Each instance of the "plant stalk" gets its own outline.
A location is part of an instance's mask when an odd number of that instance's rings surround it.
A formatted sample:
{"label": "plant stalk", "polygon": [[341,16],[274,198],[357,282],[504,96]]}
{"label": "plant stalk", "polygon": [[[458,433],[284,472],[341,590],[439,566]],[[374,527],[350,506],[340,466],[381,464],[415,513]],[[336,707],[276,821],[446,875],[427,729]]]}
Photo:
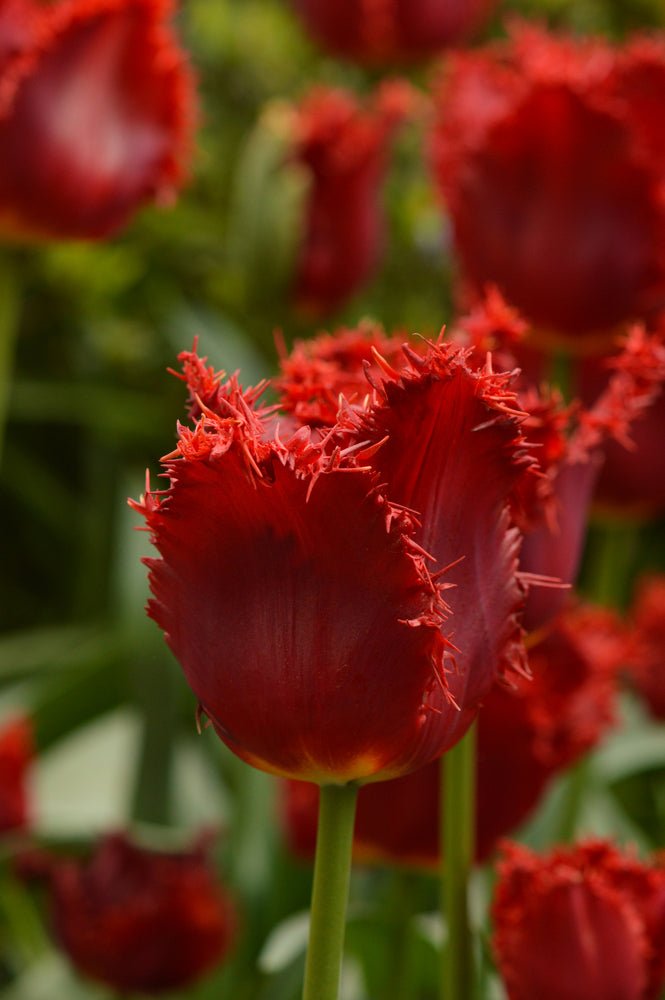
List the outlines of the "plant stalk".
{"label": "plant stalk", "polygon": [[310,919],[310,927],[303,996],[303,1000],[337,1000],[339,988],[344,940],[346,912],[349,887],[353,833],[358,786],[354,784],[322,786],[320,790],[319,818]]}
{"label": "plant stalk", "polygon": [[468,906],[468,885],[473,866],[475,850],[476,748],[475,723],[457,744],[442,757],[441,771],[443,784],[441,798],[443,812],[441,824],[442,840],[442,901],[447,935],[442,952],[443,963],[442,976],[442,1000],[472,1000],[474,993],[473,949]]}

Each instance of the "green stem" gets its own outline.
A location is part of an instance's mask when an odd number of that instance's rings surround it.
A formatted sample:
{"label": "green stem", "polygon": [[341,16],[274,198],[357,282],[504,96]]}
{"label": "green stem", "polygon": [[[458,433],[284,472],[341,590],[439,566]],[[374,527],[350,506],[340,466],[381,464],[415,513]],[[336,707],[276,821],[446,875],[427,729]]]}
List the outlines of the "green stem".
{"label": "green stem", "polygon": [[441,769],[443,785],[441,798],[443,813],[441,825],[442,835],[442,900],[448,939],[443,949],[442,996],[446,1000],[471,1000],[474,994],[474,976],[472,942],[468,908],[468,884],[473,865],[475,850],[476,744],[474,725],[459,743],[443,756]]}
{"label": "green stem", "polygon": [[591,599],[600,604],[621,607],[626,601],[639,542],[640,524],[632,521],[604,521],[594,525],[594,534],[589,568],[587,575],[587,590]]}
{"label": "green stem", "polygon": [[342,786],[331,785],[321,786],[316,854],[311,908],[309,941],[305,972],[303,1000],[337,1000],[343,951],[346,911],[349,887],[353,833],[358,786],[353,783]]}
{"label": "green stem", "polygon": [[9,404],[10,390],[14,365],[15,343],[19,325],[20,299],[15,269],[5,255],[4,260],[0,260],[0,461],[1,463]]}
{"label": "green stem", "polygon": [[385,1000],[410,1000],[414,992],[414,965],[411,959],[410,937],[411,919],[415,911],[414,896],[416,887],[413,872],[397,869],[390,872],[391,880],[390,893],[386,903],[389,924],[388,951],[385,967],[386,971],[386,990],[382,995]]}

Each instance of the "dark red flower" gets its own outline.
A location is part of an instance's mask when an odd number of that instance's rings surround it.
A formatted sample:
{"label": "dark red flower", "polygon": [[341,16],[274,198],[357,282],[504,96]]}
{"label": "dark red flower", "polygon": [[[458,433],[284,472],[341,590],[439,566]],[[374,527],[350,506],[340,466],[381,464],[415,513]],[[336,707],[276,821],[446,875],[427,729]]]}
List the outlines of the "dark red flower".
{"label": "dark red flower", "polygon": [[495,925],[494,949],[510,1000],[589,1000],[656,1000],[665,981],[665,867],[662,860],[646,865],[630,854],[622,855],[613,845],[603,842],[591,842],[571,848],[561,848],[544,858],[516,845],[506,845],[504,858],[499,867],[499,880],[493,910]]}
{"label": "dark red flower", "polygon": [[366,376],[366,366],[378,376],[381,372],[375,356],[377,352],[390,364],[400,363],[405,335],[387,336],[382,327],[371,321],[364,321],[357,329],[339,329],[333,334],[322,334],[309,340],[296,342],[291,353],[281,358],[281,375],[276,383],[280,393],[280,407],[287,414],[292,414],[297,424],[315,427],[329,427],[335,424],[340,407],[340,395],[348,402],[361,404],[371,389]]}
{"label": "dark red flower", "polygon": [[[525,536],[520,559],[522,572],[538,586],[530,587],[523,622],[528,632],[543,627],[564,607],[568,585],[575,582],[584,545],[589,511],[605,448],[614,440],[621,449],[631,448],[631,435],[665,380],[665,353],[658,335],[646,335],[641,327],[634,327],[623,341],[621,351],[612,361],[613,370],[590,406],[565,405],[558,393],[532,387],[523,373],[517,382],[519,403],[525,415],[524,431],[538,464],[538,476],[523,477],[513,496],[515,516]],[[282,359],[282,376],[278,382],[283,407],[298,425],[309,420],[316,427],[331,426],[342,403],[362,409],[368,381],[381,376],[380,357],[399,365],[399,336],[387,336],[381,329],[368,322],[356,330],[343,330],[333,335],[322,334],[305,343],[297,343],[291,355]],[[480,365],[491,350],[494,362],[503,370],[511,369],[523,355],[527,325],[492,287],[470,314],[457,321],[450,331],[450,340],[464,347],[470,363]],[[408,348],[415,353],[422,352],[427,342],[414,338]],[[529,360],[537,373],[540,367],[533,351]]]}
{"label": "dark red flower", "polygon": [[[665,395],[662,390],[663,364],[665,357],[665,325],[661,322],[659,331],[652,336],[655,343],[660,342],[660,359],[647,359],[644,368],[645,375],[653,380],[651,396],[644,401],[631,426],[629,447],[613,439],[606,441],[603,450],[604,459],[594,494],[594,501],[597,507],[613,514],[624,516],[653,517],[665,511],[665,450],[662,446],[662,435],[665,424]],[[620,359],[616,353],[608,357],[583,359],[575,367],[576,391],[587,404],[592,405],[605,388]]]}
{"label": "dark red flower", "polygon": [[[304,427],[283,441],[275,416],[259,409],[254,389],[243,394],[234,378],[218,383],[194,429],[181,427],[177,450],[165,460],[169,489],[147,493],[139,506],[162,558],[150,561],[152,597],[149,612],[162,627],[204,710],[223,740],[243,759],[270,772],[323,783],[395,777],[435,758],[462,736],[500,671],[522,668],[524,655],[518,616],[525,594],[516,570],[520,536],[511,523],[509,500],[533,465],[518,429],[523,418],[508,387],[510,377],[467,367],[464,352],[452,345],[430,344],[424,356],[406,356],[398,373],[381,360],[382,375],[361,407],[345,406],[335,427],[320,432]],[[189,352],[183,358],[197,385],[206,381]]]}
{"label": "dark red flower", "polygon": [[640,47],[613,49],[599,40],[585,41],[551,37],[536,28],[514,28],[509,39],[480,52],[453,56],[437,98],[439,118],[433,139],[434,171],[452,218],[465,283],[471,296],[480,296],[486,282],[495,282],[506,296],[538,328],[535,333],[542,344],[563,343],[587,354],[606,351],[617,326],[649,316],[665,300],[665,203],[662,196],[663,167],[662,144],[653,110],[665,101],[665,46],[661,40],[650,43],[650,65]]}
{"label": "dark red flower", "polygon": [[123,993],[136,992],[155,994],[188,986],[214,967],[228,951],[234,935],[235,919],[232,905],[215,876],[203,843],[186,853],[162,853],[138,847],[121,834],[104,837],[88,861],[53,858],[41,864],[48,883],[54,933],[63,950],[80,972]]}
{"label": "dark red flower", "polygon": [[192,76],[169,26],[170,0],[61,0],[50,5],[9,0],[0,17],[0,141],[4,153],[0,165],[0,233],[15,239],[94,239],[110,235],[126,223],[139,206],[149,201],[169,202],[183,178],[184,163],[188,155],[193,114]]}
{"label": "dark red flower", "polygon": [[3,724],[0,730],[0,834],[25,827],[29,818],[29,802],[26,777],[33,755],[32,727],[25,717],[16,717]]}
{"label": "dark red flower", "polygon": [[[484,702],[478,717],[476,860],[483,861],[491,854],[500,839],[515,830],[537,806],[552,778],[594,746],[612,721],[616,673],[623,651],[622,637],[612,614],[600,609],[579,608],[563,614],[549,634],[528,652],[532,679],[518,678],[510,689],[497,684]],[[402,778],[366,786],[360,790],[354,837],[354,855],[357,861],[385,861],[404,865],[433,866],[439,862],[439,817],[440,761],[436,761]],[[316,787],[292,780],[283,788],[284,824],[289,841],[296,854],[308,858],[313,856],[317,825],[318,793]]]}
{"label": "dark red flower", "polygon": [[650,711],[655,718],[665,720],[665,575],[653,575],[642,578],[629,614],[629,628],[627,644],[627,663],[630,678],[647,703]]}
{"label": "dark red flower", "polygon": [[496,0],[294,0],[294,5],[306,27],[316,41],[333,53],[363,63],[380,63],[408,61],[432,55],[446,46],[459,44],[470,36],[486,21],[496,4]]}
{"label": "dark red flower", "polygon": [[317,88],[301,103],[296,116],[294,157],[307,169],[311,183],[306,206],[305,234],[297,265],[295,296],[302,309],[315,314],[326,313],[340,306],[369,280],[377,266],[382,252],[384,224],[381,191],[386,170],[391,136],[413,102],[412,90],[403,82],[393,81],[382,85],[372,103],[363,108],[350,93],[340,90]]}

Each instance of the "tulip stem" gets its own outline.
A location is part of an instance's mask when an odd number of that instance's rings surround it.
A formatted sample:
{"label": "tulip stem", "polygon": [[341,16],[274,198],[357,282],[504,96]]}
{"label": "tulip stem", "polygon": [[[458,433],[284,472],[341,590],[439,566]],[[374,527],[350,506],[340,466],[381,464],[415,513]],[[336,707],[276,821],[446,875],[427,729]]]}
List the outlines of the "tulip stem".
{"label": "tulip stem", "polygon": [[441,825],[442,835],[442,899],[447,935],[443,950],[442,997],[446,1000],[470,1000],[474,995],[474,976],[472,942],[468,905],[468,885],[473,865],[475,851],[476,743],[474,724],[461,740],[443,756],[441,770],[443,785],[441,798],[443,813]]}
{"label": "tulip stem", "polygon": [[18,330],[19,312],[19,297],[16,270],[6,256],[0,264],[0,462],[2,456],[9,405],[10,393],[15,355],[15,343]]}
{"label": "tulip stem", "polygon": [[588,589],[593,600],[598,603],[615,607],[622,607],[626,602],[628,585],[632,578],[639,544],[640,525],[631,521],[606,521],[595,526],[588,577]]}
{"label": "tulip stem", "polygon": [[349,888],[353,834],[358,786],[354,784],[321,786],[316,853],[310,919],[310,927],[303,996],[303,1000],[337,1000],[340,979],[344,940],[346,912]]}

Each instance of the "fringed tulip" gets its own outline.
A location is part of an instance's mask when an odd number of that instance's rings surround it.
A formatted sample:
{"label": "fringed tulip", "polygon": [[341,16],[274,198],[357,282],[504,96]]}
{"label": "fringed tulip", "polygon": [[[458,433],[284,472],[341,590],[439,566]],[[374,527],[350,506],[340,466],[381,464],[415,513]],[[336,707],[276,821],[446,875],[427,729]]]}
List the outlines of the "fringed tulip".
{"label": "fringed tulip", "polygon": [[[523,478],[513,511],[525,535],[521,556],[521,569],[536,585],[530,588],[522,623],[529,632],[543,627],[563,609],[569,585],[575,582],[583,550],[593,492],[607,445],[616,440],[619,448],[630,449],[633,430],[658,394],[665,379],[665,353],[659,335],[647,335],[636,326],[623,341],[621,352],[613,359],[613,371],[590,407],[564,406],[559,394],[533,390],[523,375],[517,383],[519,403],[525,415],[524,428],[538,465],[538,475]],[[371,380],[381,373],[377,353],[395,364],[400,337],[386,335],[380,328],[368,323],[355,330],[345,330],[295,345],[292,355],[282,359],[282,376],[278,383],[283,407],[298,425],[309,420],[317,426],[332,426],[342,396],[350,406],[362,406],[368,375]],[[516,356],[522,358],[528,327],[495,289],[491,289],[473,311],[453,325],[449,338],[467,351],[471,363],[480,364],[490,350],[500,369],[514,368]],[[422,351],[426,342],[415,338],[409,350]]]}
{"label": "fringed tulip", "polygon": [[521,847],[507,844],[499,870],[499,878],[493,910],[495,926],[494,949],[510,1000],[609,1000],[656,1000],[665,982],[665,868],[661,859],[648,865],[604,842],[590,842],[570,848],[562,848],[543,858]]}
{"label": "fringed tulip", "polygon": [[294,5],[304,24],[314,39],[333,54],[363,63],[382,63],[410,61],[429,56],[448,46],[463,42],[486,22],[497,0],[294,0]]}
{"label": "fringed tulip", "polygon": [[[662,445],[663,426],[665,426],[665,397],[661,383],[654,384],[651,398],[641,409],[630,429],[630,447],[623,447],[620,441],[608,440],[603,449],[604,459],[594,494],[594,502],[597,508],[619,517],[656,517],[665,512],[665,450]],[[608,357],[583,359],[575,368],[576,388],[581,398],[591,405],[606,388],[608,381],[619,361],[619,356],[615,353]],[[653,335],[655,342],[660,341],[661,369],[665,351],[665,324],[661,321],[658,331]],[[658,364],[649,364],[648,359],[644,370],[658,371]]]}
{"label": "fringed tulip", "polygon": [[[577,608],[560,617],[549,635],[528,652],[532,679],[519,678],[511,688],[497,685],[483,702],[477,725],[476,861],[482,862],[494,851],[499,840],[516,829],[537,806],[553,777],[572,764],[597,743],[612,721],[616,673],[623,649],[622,637],[611,614],[600,609]],[[439,861],[439,810],[440,768],[437,760],[420,770],[392,781],[368,785],[360,790],[354,837],[354,856],[358,862],[375,862],[432,867]],[[288,782],[283,787],[283,821],[288,840],[296,854],[309,859],[313,854],[317,824],[317,789],[303,782]]]}
{"label": "fringed tulip", "polygon": [[29,800],[27,786],[27,773],[33,757],[32,727],[25,717],[16,717],[4,723],[0,729],[0,834],[25,827],[29,818]]}
{"label": "fringed tulip", "polygon": [[57,941],[74,966],[85,975],[122,993],[157,994],[187,987],[219,963],[231,947],[236,923],[234,908],[215,875],[204,841],[186,853],[163,853],[136,846],[123,834],[105,836],[88,860],[44,858],[29,875],[44,878],[48,885],[53,929]]}
{"label": "fringed tulip", "polygon": [[384,224],[381,192],[393,133],[410,108],[413,98],[410,88],[400,81],[384,83],[370,104],[363,108],[350,93],[337,89],[316,88],[302,103],[296,113],[294,159],[303,166],[310,179],[310,188],[305,209],[305,232],[297,263],[294,294],[300,307],[308,313],[319,314],[333,311],[364,286],[377,268],[383,250]]}
{"label": "fringed tulip", "polygon": [[191,139],[194,100],[191,74],[169,26],[170,0],[58,0],[50,5],[8,0],[0,16],[0,137],[3,153],[0,165],[0,234],[9,240],[102,239],[125,225],[140,206],[150,201],[169,202],[182,181]]}
{"label": "fringed tulip", "polygon": [[578,41],[550,36],[537,28],[515,27],[508,40],[476,53],[454,55],[437,95],[438,119],[432,142],[433,169],[452,220],[466,294],[478,298],[487,282],[496,283],[506,296],[535,326],[533,338],[546,347],[562,346],[584,354],[608,352],[616,329],[629,321],[646,320],[665,303],[665,204],[662,197],[663,143],[656,110],[665,101],[665,41],[654,39],[646,48],[638,44],[615,49],[600,40]]}
{"label": "fringed tulip", "polygon": [[640,582],[634,602],[629,614],[627,661],[629,676],[638,692],[645,700],[651,713],[656,719],[665,720],[665,575],[660,574],[646,577]]}
{"label": "fringed tulip", "polygon": [[183,355],[195,427],[181,427],[176,451],[165,459],[168,489],[148,492],[138,505],[162,558],[150,560],[151,615],[161,626],[207,716],[222,739],[244,760],[274,774],[328,784],[395,778],[432,760],[461,738],[500,672],[525,668],[519,616],[525,593],[517,569],[520,537],[511,519],[511,500],[533,465],[519,430],[523,416],[509,387],[510,375],[467,367],[465,352],[452,345],[430,344],[421,356],[405,353],[399,371],[379,357],[379,373],[360,407],[344,406],[337,424],[321,433],[304,426],[283,441],[275,414],[259,407],[260,389],[243,392],[233,377],[225,383],[192,354]]}

